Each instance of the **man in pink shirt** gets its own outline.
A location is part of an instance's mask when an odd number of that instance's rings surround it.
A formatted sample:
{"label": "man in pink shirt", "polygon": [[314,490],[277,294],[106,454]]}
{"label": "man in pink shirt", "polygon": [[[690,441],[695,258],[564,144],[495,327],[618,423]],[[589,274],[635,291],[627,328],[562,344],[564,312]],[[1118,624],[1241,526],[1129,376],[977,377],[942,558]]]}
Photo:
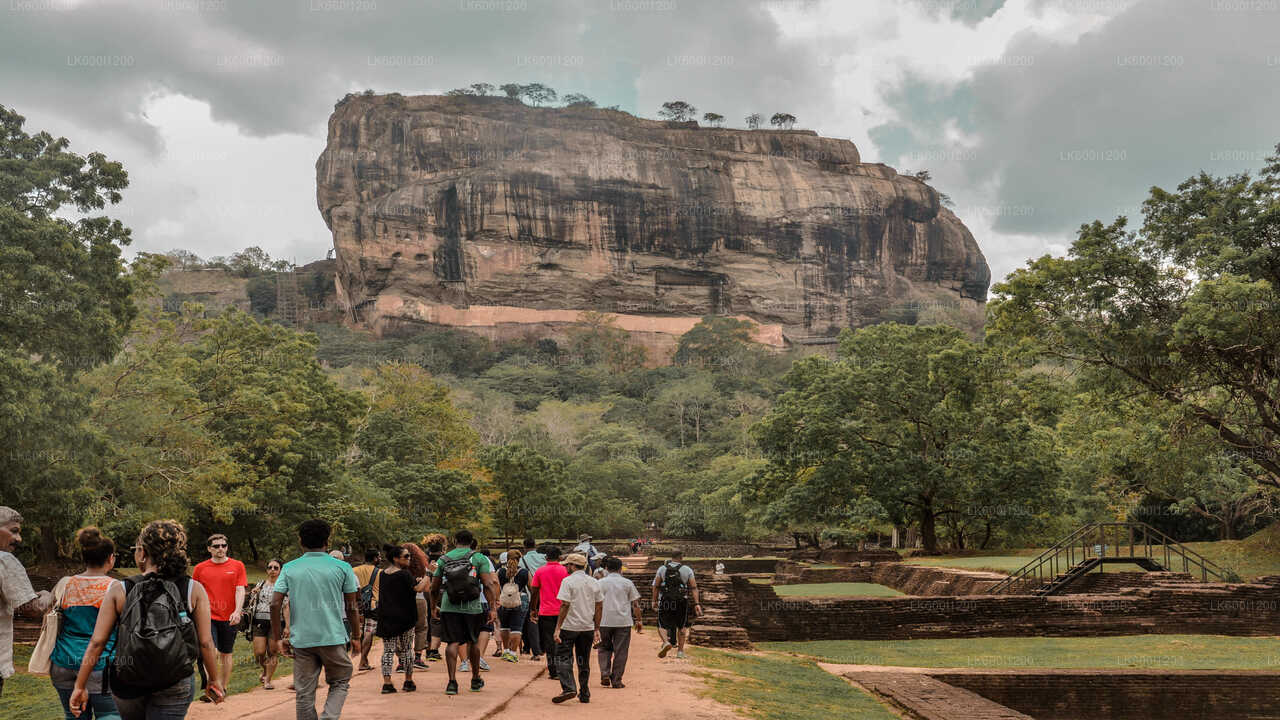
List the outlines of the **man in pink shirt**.
{"label": "man in pink shirt", "polygon": [[562,602],[557,597],[562,583],[570,572],[559,562],[560,552],[558,547],[548,546],[545,552],[547,563],[536,571],[528,584],[534,589],[530,603],[530,617],[537,622],[550,678],[559,680],[555,662],[555,652],[546,649],[555,647],[553,638]]}

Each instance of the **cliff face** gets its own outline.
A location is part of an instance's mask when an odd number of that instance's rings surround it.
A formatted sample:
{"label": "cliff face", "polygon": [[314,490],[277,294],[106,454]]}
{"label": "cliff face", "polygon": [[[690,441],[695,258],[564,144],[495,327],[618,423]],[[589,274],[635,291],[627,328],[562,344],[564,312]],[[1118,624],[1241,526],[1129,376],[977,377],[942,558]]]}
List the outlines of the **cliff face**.
{"label": "cliff face", "polygon": [[600,109],[539,109],[495,97],[349,96],[329,119],[327,147],[317,162],[318,205],[335,239],[338,295],[351,309],[351,319],[386,331],[405,323],[453,324],[498,337],[530,332],[551,334],[585,310],[608,312],[660,354],[704,314],[747,316],[759,325],[757,339],[770,344],[821,342],[843,329],[888,320],[944,319],[972,330],[980,326],[990,270],[972,236],[927,185],[881,164],[862,164],[854,144],[804,131],[725,130],[673,125]]}

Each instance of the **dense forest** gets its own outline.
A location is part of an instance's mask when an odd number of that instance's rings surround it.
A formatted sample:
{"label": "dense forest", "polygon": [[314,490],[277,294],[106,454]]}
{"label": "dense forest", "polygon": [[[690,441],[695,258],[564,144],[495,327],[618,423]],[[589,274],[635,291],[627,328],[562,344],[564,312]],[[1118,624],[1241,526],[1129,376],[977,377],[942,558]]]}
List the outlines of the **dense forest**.
{"label": "dense forest", "polygon": [[[710,316],[681,338],[672,364],[658,367],[607,316],[585,312],[566,338],[497,343],[444,327],[382,340],[329,322],[294,328],[276,321],[274,273],[289,269],[255,248],[207,262],[186,251],[124,259],[130,230],[102,212],[128,187],[125,169],[98,153],[75,155],[66,140],[24,131],[22,116],[0,107],[0,499],[27,517],[31,560],[64,556],[75,528],[93,522],[126,543],[146,519],[172,516],[198,536],[223,530],[254,560],[293,547],[296,522],[318,514],[335,523],[337,539],[359,545],[469,525],[487,536],[631,536],[652,521],[672,536],[739,540],[786,536],[798,543],[851,545],[895,528],[917,531],[926,550],[1038,545],[1084,522],[1128,518],[1156,524],[1184,540],[1237,537],[1273,520],[1280,477],[1277,436],[1280,431],[1280,155],[1254,176],[1193,177],[1172,191],[1153,188],[1137,232],[1124,219],[1083,225],[1068,255],[1034,260],[996,286],[980,343],[945,325],[882,325],[844,332],[833,355],[772,351],[751,343],[748,324]],[[165,274],[210,266],[248,280],[249,308],[212,308],[163,290]],[[325,283],[308,277],[300,291],[324,299]]]}

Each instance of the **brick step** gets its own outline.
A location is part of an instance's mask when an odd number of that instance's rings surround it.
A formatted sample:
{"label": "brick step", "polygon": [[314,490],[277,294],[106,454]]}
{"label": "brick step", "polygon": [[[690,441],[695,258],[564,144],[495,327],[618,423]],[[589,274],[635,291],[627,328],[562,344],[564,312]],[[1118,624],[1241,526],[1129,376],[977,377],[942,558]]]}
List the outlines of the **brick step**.
{"label": "brick step", "polygon": [[737,626],[732,627],[710,626],[699,624],[692,627],[690,633],[690,641],[694,644],[704,647],[744,649],[752,649],[751,643],[745,629]]}

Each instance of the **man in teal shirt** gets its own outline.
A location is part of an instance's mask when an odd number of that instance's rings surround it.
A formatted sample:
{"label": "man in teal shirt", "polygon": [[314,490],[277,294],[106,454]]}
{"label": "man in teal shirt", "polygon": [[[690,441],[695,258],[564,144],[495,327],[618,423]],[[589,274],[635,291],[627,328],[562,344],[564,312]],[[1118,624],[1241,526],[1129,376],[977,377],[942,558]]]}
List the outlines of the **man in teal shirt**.
{"label": "man in teal shirt", "polygon": [[[271,605],[272,640],[283,643],[284,652],[293,656],[297,720],[317,720],[315,697],[320,671],[324,670],[329,688],[320,720],[338,720],[346,698],[353,667],[347,651],[349,639],[343,613],[344,604],[358,646],[362,625],[356,600],[358,585],[351,565],[330,556],[327,551],[331,528],[325,520],[313,519],[302,523],[298,530],[300,544],[304,551],[302,556],[284,565],[276,582]],[[281,632],[283,602],[289,596],[290,625],[286,637]]]}
{"label": "man in teal shirt", "polygon": [[[468,645],[469,662],[472,672],[471,690],[476,693],[483,688],[484,682],[480,676],[481,649],[477,641],[482,628],[488,623],[497,623],[498,589],[495,572],[487,556],[470,549],[475,537],[469,530],[463,529],[454,535],[454,548],[439,559],[431,586],[436,619],[441,623],[442,639],[448,643],[446,650],[446,663],[449,679],[445,694],[457,695],[456,670],[459,646]],[[460,579],[465,573],[474,587],[464,588],[458,583],[449,583],[450,576]],[[486,619],[480,593],[487,596],[489,611]],[[455,594],[466,598],[461,600]]]}

